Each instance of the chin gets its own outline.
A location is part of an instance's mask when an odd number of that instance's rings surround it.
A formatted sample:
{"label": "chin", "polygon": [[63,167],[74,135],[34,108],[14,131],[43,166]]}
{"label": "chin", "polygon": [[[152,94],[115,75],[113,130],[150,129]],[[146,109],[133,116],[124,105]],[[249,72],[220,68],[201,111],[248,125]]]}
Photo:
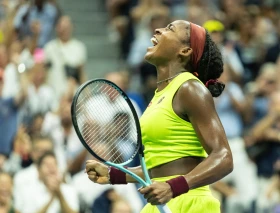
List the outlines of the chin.
{"label": "chin", "polygon": [[153,52],[152,52],[148,50],[147,49],[146,55],[145,53],[144,59],[149,63],[154,65],[153,61],[154,62],[153,58],[154,60],[153,54],[154,56]]}

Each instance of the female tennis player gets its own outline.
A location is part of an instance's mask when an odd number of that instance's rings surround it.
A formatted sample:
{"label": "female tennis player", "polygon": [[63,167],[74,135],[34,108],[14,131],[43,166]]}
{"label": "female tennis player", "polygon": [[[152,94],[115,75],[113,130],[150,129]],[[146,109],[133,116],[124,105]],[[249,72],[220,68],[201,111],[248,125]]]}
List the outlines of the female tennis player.
{"label": "female tennis player", "polygon": [[[157,29],[152,39],[154,46],[148,48],[145,59],[157,68],[157,89],[153,98],[140,120],[142,135],[142,141],[145,147],[145,161],[153,182],[150,186],[139,189],[148,202],[141,213],[158,213],[157,205],[166,203],[173,213],[220,213],[220,204],[212,195],[208,185],[213,183],[230,173],[233,169],[232,156],[223,127],[215,110],[213,99],[221,94],[225,85],[217,80],[223,72],[223,64],[221,54],[205,29],[188,21],[178,20],[171,23],[165,28]],[[86,169],[89,179],[96,183],[103,184],[123,184],[136,181],[134,179],[119,170],[111,168],[108,173],[108,167],[96,161],[87,161]],[[141,166],[128,169],[142,177],[143,177]]]}

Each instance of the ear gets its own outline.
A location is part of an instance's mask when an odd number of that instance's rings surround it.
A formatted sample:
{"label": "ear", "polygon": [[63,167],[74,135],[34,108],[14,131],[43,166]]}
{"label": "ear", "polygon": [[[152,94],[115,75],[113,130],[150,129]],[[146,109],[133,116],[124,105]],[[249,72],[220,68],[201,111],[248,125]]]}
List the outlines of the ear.
{"label": "ear", "polygon": [[193,51],[191,47],[184,47],[180,50],[179,54],[182,58],[186,58],[190,56],[191,55]]}

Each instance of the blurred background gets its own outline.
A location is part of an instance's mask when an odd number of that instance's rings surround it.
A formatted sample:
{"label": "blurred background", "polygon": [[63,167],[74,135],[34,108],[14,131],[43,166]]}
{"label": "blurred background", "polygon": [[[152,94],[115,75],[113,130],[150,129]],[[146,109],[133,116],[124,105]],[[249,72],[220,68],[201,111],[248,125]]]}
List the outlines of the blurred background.
{"label": "blurred background", "polygon": [[[230,175],[211,186],[215,197],[221,201],[221,213],[280,213],[280,39],[280,0],[274,0],[79,0],[0,0],[0,213],[31,213],[39,212],[56,213],[60,212],[75,213],[138,213],[146,201],[137,193],[137,186],[131,183],[126,186],[103,186],[91,183],[84,172],[85,161],[92,158],[80,143],[72,126],[70,108],[73,96],[78,86],[87,80],[94,78],[105,78],[114,82],[127,92],[141,116],[152,97],[156,88],[156,71],[154,67],[143,60],[147,47],[152,45],[150,40],[156,28],[160,28],[177,19],[184,19],[203,26],[207,30],[220,49],[224,59],[224,72],[220,80],[227,85],[221,97],[215,99],[216,108],[225,129],[234,156],[234,170]],[[131,166],[135,166],[139,162],[133,162]]]}

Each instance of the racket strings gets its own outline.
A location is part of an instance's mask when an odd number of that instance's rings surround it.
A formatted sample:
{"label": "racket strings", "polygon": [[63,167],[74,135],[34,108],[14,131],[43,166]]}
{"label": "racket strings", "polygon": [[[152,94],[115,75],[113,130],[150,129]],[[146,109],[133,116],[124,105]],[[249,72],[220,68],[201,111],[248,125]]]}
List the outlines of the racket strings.
{"label": "racket strings", "polygon": [[[105,160],[117,163],[123,163],[129,160],[133,156],[135,155],[137,147],[137,132],[134,118],[127,102],[121,97],[119,92],[110,85],[105,85],[102,83],[96,84],[96,83],[88,86],[82,91],[78,99],[76,110],[78,125],[82,130],[82,135],[89,147],[99,156]],[[111,101],[111,104],[107,104]]]}

